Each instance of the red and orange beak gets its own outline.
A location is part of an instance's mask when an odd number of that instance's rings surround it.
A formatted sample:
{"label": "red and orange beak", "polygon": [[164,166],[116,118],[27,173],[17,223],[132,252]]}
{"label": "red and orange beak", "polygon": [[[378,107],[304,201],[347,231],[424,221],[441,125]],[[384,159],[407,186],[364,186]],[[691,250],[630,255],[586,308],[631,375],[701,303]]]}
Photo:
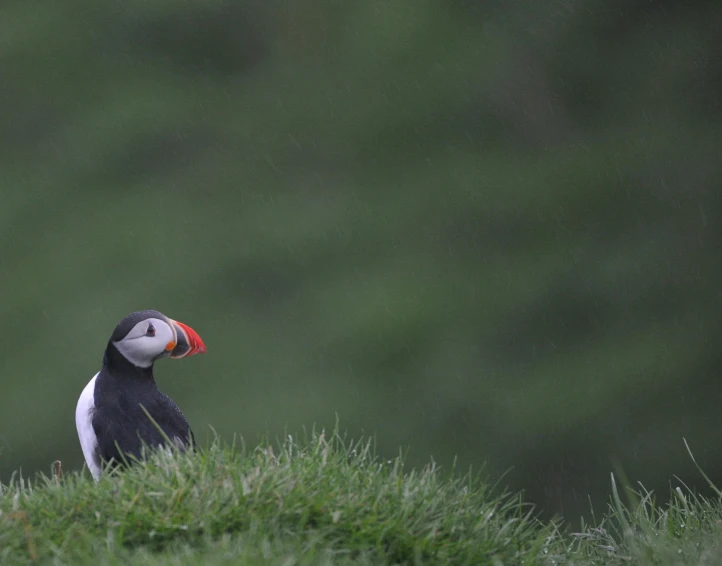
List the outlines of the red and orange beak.
{"label": "red and orange beak", "polygon": [[206,348],[200,336],[191,328],[183,323],[170,319],[168,319],[175,332],[176,338],[176,342],[169,342],[165,349],[170,352],[169,358],[181,358],[206,352]]}

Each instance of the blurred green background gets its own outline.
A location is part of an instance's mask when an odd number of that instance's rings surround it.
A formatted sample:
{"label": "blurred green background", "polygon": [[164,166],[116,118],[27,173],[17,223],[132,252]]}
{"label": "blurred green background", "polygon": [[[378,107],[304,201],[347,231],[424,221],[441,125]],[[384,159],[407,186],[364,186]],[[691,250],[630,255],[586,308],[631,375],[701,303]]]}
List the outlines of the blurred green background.
{"label": "blurred green background", "polygon": [[4,1],[0,7],[0,344],[0,478],[48,470],[56,458],[69,470],[83,465],[73,419],[77,396],[100,364],[105,344],[117,321],[130,311],[154,308],[191,325],[206,340],[208,355],[156,366],[157,381],[182,407],[200,439],[209,438],[211,425],[226,439],[239,432],[249,441],[339,421],[352,435],[374,434],[383,456],[409,445],[410,464],[473,465],[497,476],[513,466],[505,481],[550,513],[562,513],[575,522],[592,500],[601,505],[609,491],[609,474],[617,465],[633,480],[665,492],[673,474],[700,486],[681,440],[686,436],[705,471],[722,484],[722,382],[722,233],[720,229],[722,160],[722,10],[717,2],[622,0],[340,2],[334,1],[128,0],[96,3]]}

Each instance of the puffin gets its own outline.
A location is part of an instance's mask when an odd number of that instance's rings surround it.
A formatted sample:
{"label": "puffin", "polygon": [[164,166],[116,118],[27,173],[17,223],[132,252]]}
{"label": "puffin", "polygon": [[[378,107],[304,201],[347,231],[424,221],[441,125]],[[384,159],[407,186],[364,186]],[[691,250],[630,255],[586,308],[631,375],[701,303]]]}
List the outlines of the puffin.
{"label": "puffin", "polygon": [[194,447],[195,439],[187,420],[176,404],[158,388],[153,373],[154,361],[164,358],[179,359],[206,352],[206,348],[201,338],[193,329],[154,310],[145,310],[128,314],[118,323],[107,344],[100,371],[93,376],[80,395],[77,403],[75,417],[79,440],[86,463],[95,481],[100,480],[103,462],[117,467],[132,461],[128,456],[142,458],[144,444],[151,447],[166,446],[169,440],[182,450]]}

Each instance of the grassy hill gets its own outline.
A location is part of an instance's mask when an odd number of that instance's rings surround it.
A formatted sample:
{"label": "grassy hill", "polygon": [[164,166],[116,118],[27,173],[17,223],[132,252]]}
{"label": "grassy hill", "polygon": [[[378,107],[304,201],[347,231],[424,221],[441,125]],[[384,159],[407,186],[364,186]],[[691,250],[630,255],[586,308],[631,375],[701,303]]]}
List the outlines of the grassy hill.
{"label": "grassy hill", "polygon": [[9,485],[0,487],[0,564],[136,564],[141,565],[202,564],[717,564],[722,558],[722,508],[718,500],[710,501],[678,487],[669,505],[659,506],[651,494],[621,496],[614,483],[609,513],[594,525],[582,525],[580,532],[539,521],[520,496],[498,490],[474,474],[443,473],[432,463],[421,470],[405,470],[402,457],[383,462],[374,456],[371,441],[349,441],[336,434],[312,433],[301,442],[289,436],[275,447],[268,443],[251,450],[240,442],[225,446],[217,440],[205,450],[192,454],[161,452],[127,471],[107,475],[96,485],[85,472],[46,476],[29,481],[16,475]]}

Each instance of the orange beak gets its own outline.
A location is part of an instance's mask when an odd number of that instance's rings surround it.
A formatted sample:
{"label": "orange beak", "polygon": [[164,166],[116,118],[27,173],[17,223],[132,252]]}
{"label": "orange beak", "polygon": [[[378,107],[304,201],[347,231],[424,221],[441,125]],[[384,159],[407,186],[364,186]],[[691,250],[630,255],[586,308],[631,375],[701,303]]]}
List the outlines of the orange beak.
{"label": "orange beak", "polygon": [[181,358],[197,354],[205,353],[206,349],[205,345],[199,335],[191,328],[185,324],[171,319],[169,320],[176,334],[176,341],[174,345],[171,341],[166,347],[169,349],[171,358]]}

